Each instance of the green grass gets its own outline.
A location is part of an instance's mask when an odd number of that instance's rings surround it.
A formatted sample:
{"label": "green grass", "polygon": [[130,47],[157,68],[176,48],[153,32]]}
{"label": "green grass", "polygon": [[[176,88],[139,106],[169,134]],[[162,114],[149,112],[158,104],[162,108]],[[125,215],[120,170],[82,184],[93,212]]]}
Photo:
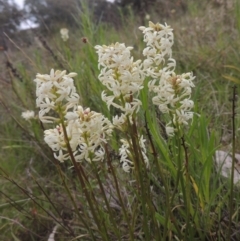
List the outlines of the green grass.
{"label": "green grass", "polygon": [[[60,225],[54,240],[205,240],[230,240],[239,240],[239,186],[233,186],[228,179],[224,179],[214,168],[214,152],[220,149],[231,151],[231,138],[226,142],[221,141],[232,129],[232,88],[234,83],[227,80],[223,76],[236,76],[237,72],[225,65],[240,67],[239,18],[239,6],[226,8],[223,6],[217,7],[207,2],[200,7],[192,1],[188,1],[188,10],[178,18],[172,17],[161,19],[155,11],[150,12],[152,22],[167,22],[174,30],[175,41],[173,55],[177,62],[177,73],[193,72],[196,77],[193,96],[196,114],[189,129],[185,131],[184,138],[165,139],[161,123],[168,121],[152,106],[148,106],[151,100],[146,90],[141,91],[142,108],[139,114],[139,131],[147,136],[147,150],[152,166],[151,173],[140,174],[139,179],[142,189],[132,181],[136,176],[124,173],[119,164],[118,150],[123,133],[115,133],[111,141],[110,153],[122,198],[122,204],[119,198],[114,177],[107,172],[105,162],[95,165],[81,164],[88,178],[87,192],[94,194],[96,199],[87,200],[84,188],[80,185],[78,171],[71,167],[70,162],[60,163],[54,159],[52,153],[43,140],[43,127],[37,118],[28,122],[21,118],[21,113],[27,109],[34,110],[37,116],[38,110],[35,106],[35,84],[33,80],[37,73],[49,74],[51,68],[76,72],[75,83],[80,97],[80,104],[103,114],[110,119],[115,110],[108,111],[106,104],[101,100],[101,93],[104,89],[98,78],[99,73],[97,55],[93,46],[121,42],[134,47],[133,54],[135,59],[142,58],[141,52],[144,47],[141,33],[138,29],[140,20],[137,16],[131,15],[126,19],[122,19],[122,28],[117,30],[109,24],[100,23],[96,24],[91,20],[91,13],[87,9],[74,20],[79,22],[79,29],[70,29],[70,40],[64,43],[58,33],[50,37],[46,36],[39,46],[36,42],[28,48],[19,48],[8,52],[8,57],[15,71],[7,69],[3,64],[0,68],[2,75],[0,98],[2,104],[0,108],[1,115],[0,122],[0,193],[0,240],[47,240],[56,224]],[[240,125],[238,115],[239,100],[236,100],[236,152],[240,151],[238,129]],[[91,202],[95,205],[96,220],[91,212]],[[112,198],[103,199],[110,189]],[[156,150],[156,157],[150,143],[151,138]],[[148,193],[150,179],[153,193]],[[88,38],[88,43],[83,43],[82,37]],[[232,212],[231,221],[228,215]],[[111,208],[106,207],[108,201]],[[2,61],[7,61],[3,56]]]}

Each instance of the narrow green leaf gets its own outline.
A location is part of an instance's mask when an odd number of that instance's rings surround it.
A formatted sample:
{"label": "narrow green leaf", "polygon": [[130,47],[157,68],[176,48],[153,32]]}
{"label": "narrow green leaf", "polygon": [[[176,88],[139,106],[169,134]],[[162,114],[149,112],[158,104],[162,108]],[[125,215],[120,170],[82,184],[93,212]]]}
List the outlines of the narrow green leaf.
{"label": "narrow green leaf", "polygon": [[232,76],[224,75],[222,75],[224,78],[238,84],[240,84],[240,79],[236,78]]}
{"label": "narrow green leaf", "polygon": [[239,72],[240,72],[240,68],[237,67],[232,65],[224,65],[224,67],[234,69],[238,71]]}

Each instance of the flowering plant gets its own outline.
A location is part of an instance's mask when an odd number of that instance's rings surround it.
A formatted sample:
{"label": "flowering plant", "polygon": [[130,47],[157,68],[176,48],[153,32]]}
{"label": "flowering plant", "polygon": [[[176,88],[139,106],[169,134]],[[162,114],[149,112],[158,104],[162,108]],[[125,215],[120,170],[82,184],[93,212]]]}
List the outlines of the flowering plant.
{"label": "flowering plant", "polygon": [[[144,60],[135,60],[130,52],[134,49],[118,42],[107,46],[94,46],[98,55],[99,80],[106,88],[100,95],[113,115],[111,121],[102,114],[81,106],[81,99],[76,90],[73,79],[77,73],[66,74],[66,71],[57,71],[51,70],[50,75],[37,75],[35,81],[37,85],[37,105],[40,109],[38,118],[46,125],[55,125],[44,131],[44,140],[52,150],[55,158],[62,163],[70,159],[75,170],[86,202],[84,216],[94,220],[98,233],[89,228],[89,225],[78,212],[77,203],[72,197],[69,188],[65,186],[75,208],[77,214],[94,241],[98,236],[102,240],[121,240],[124,232],[128,240],[135,240],[145,233],[145,240],[166,240],[170,232],[180,239],[185,236],[177,223],[173,222],[173,205],[185,205],[187,211],[186,222],[186,230],[192,225],[189,217],[194,218],[193,205],[190,199],[191,193],[191,185],[195,186],[195,193],[199,190],[194,177],[190,174],[188,152],[185,138],[188,128],[194,117],[194,103],[191,98],[194,77],[192,73],[176,74],[176,62],[172,55],[172,47],[174,42],[173,31],[168,25],[156,24],[149,22],[149,26],[139,28],[143,33],[146,46],[143,51]],[[114,214],[116,209],[127,225],[126,229],[118,228],[118,222]],[[153,120],[157,118],[157,113],[161,114],[166,122],[164,126],[165,137],[162,128]],[[179,189],[184,194],[180,204],[174,199]],[[127,191],[119,184],[123,174],[127,182]],[[142,223],[141,234],[136,234],[137,223]],[[203,197],[198,195],[200,205],[203,209]],[[164,193],[163,201],[158,198],[158,193]],[[175,185],[174,190],[168,185],[172,181]],[[157,110],[151,114],[152,106],[156,106]],[[99,190],[92,183],[92,178],[97,183]],[[107,219],[111,223],[111,227],[106,225]],[[121,166],[124,172],[120,171],[117,166]],[[103,203],[103,208],[99,207],[99,203]],[[117,153],[114,158],[111,152]]]}

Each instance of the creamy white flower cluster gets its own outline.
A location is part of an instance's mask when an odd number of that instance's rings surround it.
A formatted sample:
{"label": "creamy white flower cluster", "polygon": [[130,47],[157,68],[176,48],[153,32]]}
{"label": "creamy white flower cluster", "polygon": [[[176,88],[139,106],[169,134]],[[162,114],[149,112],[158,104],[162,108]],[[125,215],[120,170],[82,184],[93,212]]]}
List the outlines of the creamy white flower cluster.
{"label": "creamy white flower cluster", "polygon": [[[49,146],[53,150],[55,158],[62,162],[70,158],[66,137],[64,134],[64,129],[65,127],[68,140],[75,159],[77,161],[85,160],[89,162],[94,161],[102,161],[104,157],[105,151],[103,144],[107,142],[107,138],[112,134],[113,127],[110,121],[101,114],[90,110],[89,108],[84,109],[83,107],[78,105],[79,96],[76,92],[72,77],[76,76],[75,72],[66,75],[66,71],[57,71],[51,70],[50,75],[42,75],[38,74],[36,79],[34,80],[37,84],[37,98],[36,102],[38,107],[40,108],[39,117],[42,122],[49,123],[55,122],[60,123],[53,129],[44,130],[44,140]],[[51,114],[58,115],[59,118],[51,116]]]}
{"label": "creamy white flower cluster", "polygon": [[[113,125],[121,130],[128,118],[131,124],[133,120],[132,118],[134,114],[138,112],[141,105],[142,104],[138,97],[140,91],[143,87],[145,76],[141,60],[134,61],[131,53],[132,47],[126,47],[125,44],[116,43],[109,46],[97,46],[95,47],[97,51],[99,59],[98,60],[99,64],[98,66],[101,71],[98,77],[102,84],[106,86],[109,92],[103,91],[102,94],[102,99],[106,102],[108,107],[113,106],[121,111],[121,116],[117,115],[113,117]],[[129,143],[125,140],[121,140],[122,146],[119,150],[121,156],[120,161],[124,170],[128,173],[134,166],[131,156],[131,152],[129,150]],[[141,136],[139,145],[140,145],[146,166],[150,166],[149,165],[143,138]]]}
{"label": "creamy white flower cluster", "polygon": [[22,119],[23,118],[27,121],[33,119],[34,119],[35,115],[34,111],[27,110],[27,111],[22,112],[21,117],[22,115]]}
{"label": "creamy white flower cluster", "polygon": [[[132,159],[133,157],[130,150],[129,151],[130,146],[127,140],[123,139],[121,139],[122,145],[120,149],[119,148],[120,161],[121,165],[122,163],[122,167],[125,172],[130,172],[133,168],[134,170],[134,162]],[[149,162],[148,158],[146,154],[146,150],[144,142],[146,141],[143,137],[142,135],[139,139],[139,145],[141,149],[141,151],[146,168],[149,168]]]}
{"label": "creamy white flower cluster", "polygon": [[190,100],[193,86],[194,88],[193,79],[195,78],[192,73],[186,73],[178,76],[174,71],[176,66],[176,62],[172,57],[172,46],[174,42],[173,31],[168,25],[156,24],[149,22],[149,27],[143,27],[138,28],[144,33],[144,42],[146,42],[147,47],[143,50],[143,54],[146,58],[143,63],[144,68],[147,76],[152,77],[148,84],[149,90],[156,94],[152,100],[154,105],[157,105],[161,112],[169,114],[171,117],[171,121],[166,126],[166,131],[169,136],[173,136],[177,126],[188,125],[188,121],[193,118],[193,113],[191,110],[194,105],[194,101]]}
{"label": "creamy white flower cluster", "polygon": [[120,109],[122,113],[120,117],[116,115],[113,119],[113,124],[118,127],[126,121],[128,116],[131,123],[132,119],[132,115],[138,112],[140,107],[142,103],[138,98],[139,92],[143,87],[143,82],[145,78],[144,72],[142,68],[141,60],[134,61],[130,51],[134,48],[130,47],[126,47],[125,44],[116,43],[109,46],[95,46],[98,54],[98,60],[99,64],[98,66],[101,71],[99,77],[98,77],[102,84],[106,86],[109,91],[108,92],[104,91],[102,93],[102,99],[106,102],[108,107],[113,106],[118,109]]}
{"label": "creamy white flower cluster", "polygon": [[64,41],[66,42],[69,38],[69,30],[66,28],[63,28],[61,29],[60,30],[61,37],[63,40]]}
{"label": "creamy white flower cluster", "polygon": [[[90,110],[89,108],[85,109],[84,110],[82,106],[78,106],[77,110],[73,112],[69,112],[66,116],[67,120],[65,123],[68,139],[76,161],[80,161],[85,160],[89,162],[96,161],[100,161],[104,160],[105,150],[103,146],[107,141],[107,137],[111,135],[113,127],[110,121],[101,114]],[[67,148],[66,138],[64,136],[63,130],[61,125],[56,127],[56,128],[44,131],[44,140],[50,147],[54,152],[55,158],[62,162],[65,160],[69,159],[69,154]]]}
{"label": "creamy white flower cluster", "polygon": [[36,75],[36,79],[34,80],[36,83],[36,94],[37,98],[36,101],[36,105],[40,108],[39,115],[39,119],[44,123],[51,123],[58,120],[58,118],[52,116],[52,115],[60,112],[65,113],[71,109],[76,109],[79,101],[79,96],[76,91],[72,77],[74,77],[78,74],[74,73],[70,73],[66,76],[66,71],[58,71],[60,70],[54,71],[53,68],[50,72],[50,75],[44,74],[46,75],[38,74]]}

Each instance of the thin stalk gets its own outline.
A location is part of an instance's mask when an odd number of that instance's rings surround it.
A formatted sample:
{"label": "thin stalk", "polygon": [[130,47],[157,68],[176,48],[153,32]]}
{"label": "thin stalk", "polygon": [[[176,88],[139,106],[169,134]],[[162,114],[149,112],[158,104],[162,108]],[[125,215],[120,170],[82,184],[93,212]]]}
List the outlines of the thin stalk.
{"label": "thin stalk", "polygon": [[[178,138],[180,138],[178,137],[182,135],[180,134],[176,137],[178,141],[178,152],[179,150],[178,159],[178,164],[177,162],[178,167],[177,172],[176,181],[174,186],[175,186],[171,199],[171,207],[173,204],[174,198],[178,190],[178,187],[180,182],[181,170],[181,162],[180,158],[181,154],[181,145]],[[178,133],[180,133],[180,128],[177,123],[175,126],[173,123],[172,123],[175,128],[176,128]],[[173,116],[170,112],[171,119],[173,120]]]}
{"label": "thin stalk", "polygon": [[237,88],[235,84],[233,87],[232,106],[232,159],[231,178],[230,189],[229,208],[229,216],[228,235],[228,240],[231,240],[231,232],[233,211],[233,207],[234,203],[233,198],[234,200],[233,188],[234,184],[234,180],[235,158],[236,147],[235,134],[236,133],[235,126],[236,107],[236,90]]}
{"label": "thin stalk", "polygon": [[134,241],[134,236],[132,226],[130,223],[130,221],[126,210],[125,207],[119,187],[117,179],[114,168],[113,167],[111,163],[111,160],[109,152],[106,143],[105,145],[105,149],[107,156],[107,163],[110,170],[110,172],[112,175],[113,176],[116,189],[119,200],[120,201],[124,216],[125,220],[126,221],[129,228],[130,240],[133,241]]}
{"label": "thin stalk", "polygon": [[[134,172],[136,175],[138,187],[138,189],[140,192],[141,204],[143,215],[143,228],[146,240],[150,240],[150,235],[148,226],[148,222],[146,206],[146,196],[147,196],[145,192],[144,183],[142,173],[142,164],[143,160],[140,159],[140,156],[139,149],[141,149],[139,146],[138,133],[136,127],[135,129],[133,125],[131,125],[129,118],[127,118],[128,120],[128,124],[132,146],[132,150],[134,162],[134,166],[135,168]],[[139,188],[140,186],[140,190]]]}
{"label": "thin stalk", "polygon": [[[182,150],[181,145],[181,139],[177,138],[178,146],[178,164],[177,162],[178,168],[179,176],[181,188],[182,194],[183,194],[184,206],[186,210],[187,215],[186,219],[188,219],[189,211],[189,206],[186,190],[185,180],[184,179],[183,167],[182,163],[183,164],[181,159],[182,155],[181,155],[182,153],[181,148]],[[186,238],[187,232],[186,230],[185,234],[185,238]]]}
{"label": "thin stalk", "polygon": [[[146,203],[148,204],[150,209],[152,209],[152,205],[149,205],[149,200],[145,199],[150,197],[146,191],[149,189],[144,185],[144,181],[143,170],[142,166],[145,165],[141,150],[141,148],[139,145],[138,131],[137,128],[134,116],[132,114],[132,120],[133,124],[131,124],[129,116],[127,116],[128,132],[129,130],[130,135],[130,139],[128,135],[127,134],[127,139],[133,156],[134,166],[134,173],[136,178],[137,184],[137,191],[138,200],[141,200],[141,204],[143,215],[143,228],[145,236],[145,237],[148,241],[150,239],[150,235],[148,225],[149,222],[147,213]],[[125,105],[125,101],[122,95],[120,95],[120,97],[121,103],[124,108]],[[133,95],[130,95],[129,103],[133,102]],[[148,177],[147,175],[146,175],[145,176],[146,181]],[[155,214],[154,217],[155,219]]]}
{"label": "thin stalk", "polygon": [[[134,173],[136,177],[137,183],[138,195],[137,193],[138,199],[139,200],[141,200],[141,204],[143,215],[143,228],[146,240],[150,239],[151,233],[150,235],[149,224],[149,216],[151,217],[154,224],[156,228],[156,232],[159,240],[160,236],[159,230],[155,216],[155,211],[152,201],[151,203],[150,189],[149,182],[148,184],[149,179],[143,157],[141,148],[139,144],[139,137],[136,123],[135,118],[136,117],[132,116],[132,124],[130,121],[129,115],[127,118],[128,129],[130,134],[130,139],[128,135],[127,136],[128,141],[130,148],[131,146],[131,152],[133,156],[134,166]],[[125,101],[122,95],[120,97],[121,103],[124,108],[125,105]],[[130,95],[129,103],[131,103],[133,99],[133,95]],[[150,215],[148,209],[149,208],[150,212]],[[147,209],[146,204],[148,205]]]}
{"label": "thin stalk", "polygon": [[[177,175],[175,185],[174,185],[175,187],[173,191],[172,197],[171,198],[170,205],[173,206],[174,198],[177,192],[179,187],[179,182],[182,188],[183,196],[184,200],[186,200],[185,195],[184,188],[184,184],[182,170],[181,153],[181,144],[178,138],[178,150],[179,154],[178,152],[177,169]],[[178,232],[179,230],[182,237],[182,233],[179,228],[178,230]]]}
{"label": "thin stalk", "polygon": [[177,164],[179,180],[178,180],[180,184],[183,197],[184,203],[185,204],[184,206],[188,211],[188,205],[186,193],[185,186],[184,178],[183,169],[181,158],[181,143],[179,138],[177,138],[178,146],[178,157]]}
{"label": "thin stalk", "polygon": [[43,193],[44,195],[52,206],[58,215],[62,220],[63,224],[65,225],[68,230],[69,228],[69,233],[71,233],[74,237],[74,231],[72,229],[66,222],[59,211],[54,204],[51,199],[44,190],[35,178],[32,175],[32,177],[39,188]]}
{"label": "thin stalk", "polygon": [[[141,148],[139,144],[139,139],[138,141],[138,146],[137,144],[139,155],[140,153],[141,160],[140,160],[142,168],[139,170],[142,170],[143,177],[145,180],[145,182],[143,182],[143,192],[145,189],[145,192],[141,194],[144,195],[146,195],[147,203],[148,206],[151,213],[150,212],[150,216],[153,222],[155,228],[154,232],[156,235],[157,240],[160,240],[160,229],[159,229],[155,215],[155,208],[151,199],[150,182],[149,176],[147,172],[149,172],[148,171],[145,164],[144,159]],[[137,132],[137,126],[134,118],[133,121],[133,129],[136,134]]]}
{"label": "thin stalk", "polygon": [[154,144],[152,138],[152,136],[148,127],[147,122],[147,118],[145,113],[145,126],[147,133],[148,138],[150,142],[151,147],[154,160],[157,166],[160,177],[164,187],[166,197],[165,200],[165,204],[167,208],[167,212],[165,216],[165,223],[164,227],[163,238],[162,240],[166,240],[167,239],[168,227],[169,217],[171,217],[171,221],[174,225],[176,229],[178,232],[179,237],[181,237],[182,236],[181,231],[178,226],[172,213],[171,208],[173,201],[173,197],[171,201],[170,202],[170,197],[169,188],[166,182],[164,173],[158,159],[158,155]]}
{"label": "thin stalk", "polygon": [[[22,187],[16,182],[11,178],[8,176],[4,176],[4,178],[12,183],[16,186],[28,197],[41,209],[47,214],[57,223],[64,229],[68,231],[66,227],[61,223],[49,212],[41,205],[39,204],[31,194],[29,194],[29,192]],[[73,235],[73,237],[75,236],[71,233],[69,234]]]}
{"label": "thin stalk", "polygon": [[[102,225],[104,229],[104,233],[100,232],[102,236],[103,240],[110,240],[108,234],[107,229],[105,225],[105,222],[101,222],[98,217],[95,211],[96,208],[100,216],[100,212],[98,207],[98,203],[97,203],[93,192],[92,191],[89,193],[88,189],[85,182],[86,181],[89,183],[84,171],[81,165],[78,165],[73,154],[69,141],[64,121],[64,117],[62,115],[61,118],[60,118],[63,130],[67,148],[69,154],[72,162],[76,171],[77,175],[82,187],[86,197],[92,213],[94,219],[96,224],[98,227],[99,231],[102,231]],[[94,207],[93,203],[92,202],[92,197],[95,203],[95,208]]]}
{"label": "thin stalk", "polygon": [[106,195],[105,191],[99,176],[98,171],[96,167],[94,162],[93,161],[91,162],[97,179],[99,186],[105,202],[108,212],[116,233],[117,233],[118,239],[119,240],[121,240],[120,237],[119,231],[117,227],[116,222],[113,216],[113,214],[108,201]]}
{"label": "thin stalk", "polygon": [[185,173],[186,195],[186,227],[185,238],[183,239],[187,240],[188,231],[190,218],[190,201],[191,203],[190,196],[190,184],[189,167],[188,157],[187,148],[185,142],[184,137],[181,138],[185,157]]}
{"label": "thin stalk", "polygon": [[85,222],[85,220],[80,214],[79,210],[75,201],[65,181],[65,179],[60,168],[59,167],[58,165],[58,171],[60,175],[62,182],[63,185],[69,197],[70,198],[75,210],[75,212],[79,218],[83,223],[85,227],[86,227],[94,241],[96,241],[96,239],[91,229],[90,227],[89,229],[89,225]]}
{"label": "thin stalk", "polygon": [[[38,236],[38,241],[40,238],[40,240],[42,239],[42,235],[40,235],[34,232],[26,227],[17,220],[19,219],[11,219],[7,217],[1,216],[0,215],[0,219],[3,220],[5,219],[6,220],[10,221],[11,223],[17,225],[15,224],[19,225],[19,227],[23,228],[28,234],[31,233],[31,234],[36,236],[37,238]],[[16,240],[20,240],[17,238],[13,239]],[[31,238],[33,238],[32,236]]]}

